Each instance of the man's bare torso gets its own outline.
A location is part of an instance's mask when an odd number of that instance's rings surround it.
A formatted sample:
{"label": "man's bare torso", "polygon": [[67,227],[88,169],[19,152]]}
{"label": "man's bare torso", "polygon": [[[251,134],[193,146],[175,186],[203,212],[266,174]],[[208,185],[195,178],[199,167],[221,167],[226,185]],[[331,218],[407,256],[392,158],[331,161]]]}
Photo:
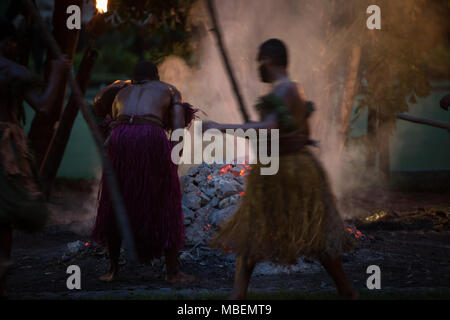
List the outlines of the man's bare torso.
{"label": "man's bare torso", "polygon": [[177,89],[166,83],[159,81],[146,81],[141,84],[136,84],[121,90],[117,95],[114,101],[112,109],[113,117],[115,118],[120,115],[124,114],[133,115],[153,115],[161,119],[163,119],[166,113],[168,112],[171,105],[172,97],[172,92]]}

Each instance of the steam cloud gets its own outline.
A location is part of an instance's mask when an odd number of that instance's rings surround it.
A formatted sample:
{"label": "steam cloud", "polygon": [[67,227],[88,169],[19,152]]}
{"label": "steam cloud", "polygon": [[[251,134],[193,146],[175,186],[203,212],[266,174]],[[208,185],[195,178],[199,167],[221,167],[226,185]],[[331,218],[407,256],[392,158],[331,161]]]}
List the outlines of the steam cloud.
{"label": "steam cloud", "polygon": [[[321,149],[316,151],[327,170],[335,192],[340,196],[347,190],[352,189],[363,183],[358,175],[346,175],[346,179],[341,179],[342,173],[348,173],[349,168],[342,164],[363,160],[364,154],[360,149],[353,149],[346,152],[338,163],[335,159],[335,146],[337,142],[337,129],[330,118],[331,129],[325,140],[315,129],[314,125],[318,117],[333,113],[336,104],[321,104],[322,89],[329,85],[329,73],[336,71],[323,69],[330,55],[324,55],[322,50],[336,50],[335,45],[327,42],[322,23],[332,12],[326,7],[329,1],[323,0],[319,1],[259,0],[229,0],[216,2],[217,13],[226,48],[252,120],[258,120],[258,116],[253,107],[256,98],[271,89],[268,85],[261,83],[257,71],[256,57],[259,45],[269,38],[279,38],[287,44],[289,57],[289,76],[303,87],[308,100],[314,101],[319,109],[310,121],[312,138],[321,140]],[[199,2],[192,10],[192,22],[200,30],[197,51],[197,65],[191,68],[182,59],[175,57],[168,57],[160,67],[160,73],[162,80],[173,84],[179,88],[185,100],[200,108],[208,115],[201,118],[220,122],[239,123],[243,121],[230,85],[211,27],[209,16],[203,2]],[[365,18],[365,10],[361,10],[361,15]],[[366,28],[364,23],[360,28]]]}

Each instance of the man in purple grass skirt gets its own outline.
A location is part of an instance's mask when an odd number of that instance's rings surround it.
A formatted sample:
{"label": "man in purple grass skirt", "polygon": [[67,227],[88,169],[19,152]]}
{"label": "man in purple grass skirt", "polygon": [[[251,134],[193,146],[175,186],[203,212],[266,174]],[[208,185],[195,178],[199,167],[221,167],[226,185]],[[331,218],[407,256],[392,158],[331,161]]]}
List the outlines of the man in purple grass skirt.
{"label": "man in purple grass skirt", "polygon": [[[156,66],[152,62],[143,61],[136,64],[132,81],[116,82],[102,90],[95,100],[94,109],[99,116],[111,115],[107,137],[107,150],[115,170],[134,236],[139,261],[144,264],[149,264],[153,259],[166,256],[166,281],[172,283],[193,281],[195,277],[182,273],[178,265],[178,252],[184,246],[185,228],[181,202],[182,198],[177,168],[171,159],[172,145],[167,136],[173,130],[188,126],[194,117],[195,110],[188,103],[183,103],[181,95],[175,87],[160,81]],[[112,281],[118,277],[119,269],[118,263],[121,245],[121,237],[117,226],[107,185],[102,177],[99,193],[99,202],[96,220],[92,236],[93,240],[108,247],[110,260],[110,268],[108,273],[99,279],[103,281]],[[112,101],[109,108],[107,100]]]}

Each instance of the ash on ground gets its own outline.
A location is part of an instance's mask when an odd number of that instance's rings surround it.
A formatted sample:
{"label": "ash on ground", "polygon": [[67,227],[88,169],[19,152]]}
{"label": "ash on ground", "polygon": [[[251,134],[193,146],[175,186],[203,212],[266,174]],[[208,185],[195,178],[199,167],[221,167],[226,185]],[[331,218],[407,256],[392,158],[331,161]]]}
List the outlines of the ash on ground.
{"label": "ash on ground", "polygon": [[[163,289],[172,292],[188,289],[210,292],[229,292],[233,284],[235,257],[209,248],[208,243],[217,228],[234,214],[245,191],[245,177],[250,169],[247,165],[209,165],[203,164],[189,169],[186,175],[180,178],[183,190],[183,207],[186,229],[186,246],[180,253],[180,261],[184,272],[195,275],[196,281],[191,284],[168,285],[164,280],[165,258],[154,261],[152,266],[135,265],[127,261],[127,252],[123,249],[120,260],[121,270],[120,279],[112,283],[103,283],[97,279],[108,270],[108,255],[106,249],[91,242],[89,236],[95,215],[95,192],[99,181],[84,182],[62,181],[51,199],[53,222],[42,232],[34,235],[14,232],[13,263],[9,271],[9,292],[12,299],[53,297],[70,298],[75,297],[66,287],[68,265],[78,265],[82,272],[82,292],[76,297],[85,298],[104,296],[116,292],[159,292]],[[378,265],[382,273],[382,288],[388,289],[421,291],[425,289],[450,288],[450,206],[448,194],[393,192],[386,190],[371,190],[366,193],[359,193],[349,200],[366,213],[357,219],[346,220],[346,229],[354,238],[358,246],[354,253],[342,255],[344,269],[357,290],[366,290],[367,266]],[[311,291],[336,289],[333,282],[319,262],[301,258],[297,264],[288,268],[268,263],[257,264],[250,285],[250,290],[262,291],[297,290]]]}

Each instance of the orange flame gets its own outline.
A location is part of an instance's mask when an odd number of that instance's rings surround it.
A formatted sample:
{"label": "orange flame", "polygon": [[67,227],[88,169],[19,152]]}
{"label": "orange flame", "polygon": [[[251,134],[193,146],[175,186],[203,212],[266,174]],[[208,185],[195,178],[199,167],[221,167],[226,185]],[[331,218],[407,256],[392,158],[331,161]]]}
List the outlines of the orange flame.
{"label": "orange flame", "polygon": [[249,169],[251,169],[251,166],[246,164],[241,164],[244,166],[239,173],[235,171],[232,171],[233,168],[231,164],[229,164],[222,167],[219,174],[221,176],[226,173],[231,173],[235,176],[243,176],[247,174]]}
{"label": "orange flame", "polygon": [[96,0],[96,7],[98,11],[98,13],[102,14],[103,13],[107,12],[108,8],[107,10],[108,4],[108,0]]}

